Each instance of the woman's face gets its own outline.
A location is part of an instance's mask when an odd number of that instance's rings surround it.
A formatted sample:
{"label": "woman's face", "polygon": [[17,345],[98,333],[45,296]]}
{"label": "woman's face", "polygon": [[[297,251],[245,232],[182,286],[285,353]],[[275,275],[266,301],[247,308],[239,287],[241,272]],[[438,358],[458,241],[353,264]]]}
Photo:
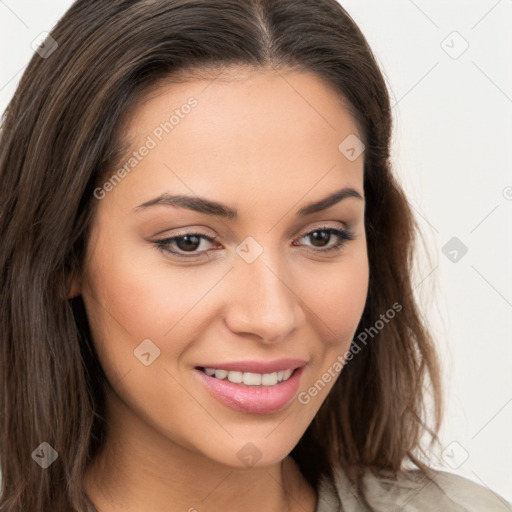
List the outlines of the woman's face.
{"label": "woman's face", "polygon": [[[266,465],[282,460],[295,446],[320,407],[339,374],[341,357],[349,348],[365,304],[369,274],[364,223],[363,153],[357,159],[359,134],[354,120],[333,91],[310,73],[247,72],[242,79],[240,70],[228,80],[200,80],[163,86],[131,112],[124,130],[132,148],[118,167],[126,169],[95,193],[98,202],[81,282],[74,287],[84,299],[96,349],[113,392],[108,390],[110,421],[127,429],[136,424],[148,449],[183,449],[229,466]],[[337,201],[321,201],[344,188]],[[190,199],[172,200],[170,196],[185,196]]]}

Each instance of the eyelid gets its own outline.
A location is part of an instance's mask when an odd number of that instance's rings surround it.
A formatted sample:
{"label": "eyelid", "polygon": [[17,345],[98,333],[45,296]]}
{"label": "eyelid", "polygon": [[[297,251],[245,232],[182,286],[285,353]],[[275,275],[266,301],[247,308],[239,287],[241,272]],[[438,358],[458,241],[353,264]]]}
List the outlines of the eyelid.
{"label": "eyelid", "polygon": [[[344,226],[342,227],[325,222],[318,226],[309,227],[308,229],[300,231],[298,235],[293,238],[292,242],[299,240],[317,231],[324,231],[329,232],[340,239],[334,246],[316,249],[309,246],[308,251],[321,255],[337,251],[343,248],[347,242],[355,239],[356,235],[346,223],[342,221],[338,221]],[[175,256],[179,259],[198,259],[206,256],[209,250],[187,253],[168,249],[165,247],[177,239],[187,236],[196,236],[202,239],[205,239],[212,243],[216,241],[218,237],[209,235],[196,229],[188,228],[153,242],[157,247],[157,249]]]}
{"label": "eyelid", "polygon": [[345,231],[350,231],[348,224],[342,221],[336,221],[343,225],[342,226],[331,224],[331,222],[325,222],[320,221],[319,223],[313,223],[313,226],[305,229],[300,230],[293,235],[293,238],[301,237],[312,232],[312,231],[326,229],[337,229]]}
{"label": "eyelid", "polygon": [[[339,220],[337,221],[321,221],[318,223],[313,223],[313,226],[302,229],[296,230],[290,235],[291,239],[304,236],[312,231],[319,229],[330,229],[328,228],[340,229],[346,231],[350,231],[350,225],[343,221]],[[191,235],[200,235],[213,240],[215,240],[219,237],[216,235],[211,235],[204,231],[205,227],[197,227],[176,228],[179,230],[162,239],[169,239],[182,236]],[[339,222],[341,226],[334,224],[332,226],[330,222]],[[230,237],[235,237],[235,235],[230,233]],[[166,230],[161,233],[166,233],[170,230]],[[154,236],[160,236],[159,232]]]}

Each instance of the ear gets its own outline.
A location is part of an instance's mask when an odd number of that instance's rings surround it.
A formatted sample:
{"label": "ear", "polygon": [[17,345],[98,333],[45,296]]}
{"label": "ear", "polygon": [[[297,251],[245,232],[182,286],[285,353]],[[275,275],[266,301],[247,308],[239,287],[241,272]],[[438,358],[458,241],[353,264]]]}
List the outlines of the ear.
{"label": "ear", "polygon": [[75,275],[72,275],[69,281],[68,290],[68,294],[67,299],[71,299],[81,294],[81,285],[79,277]]}

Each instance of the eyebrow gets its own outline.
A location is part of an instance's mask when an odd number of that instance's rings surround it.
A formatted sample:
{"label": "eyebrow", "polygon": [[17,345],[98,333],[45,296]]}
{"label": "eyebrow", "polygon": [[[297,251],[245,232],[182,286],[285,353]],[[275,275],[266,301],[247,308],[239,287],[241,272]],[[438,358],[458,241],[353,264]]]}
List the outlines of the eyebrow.
{"label": "eyebrow", "polygon": [[[172,195],[165,193],[157,197],[141,204],[133,209],[134,213],[157,205],[170,206],[187,209],[201,213],[228,219],[234,219],[238,218],[238,210],[218,202],[197,196],[177,195]],[[318,201],[309,203],[299,209],[296,213],[297,216],[304,217],[326,209],[347,198],[352,197],[362,200],[364,199],[354,188],[345,187]]]}

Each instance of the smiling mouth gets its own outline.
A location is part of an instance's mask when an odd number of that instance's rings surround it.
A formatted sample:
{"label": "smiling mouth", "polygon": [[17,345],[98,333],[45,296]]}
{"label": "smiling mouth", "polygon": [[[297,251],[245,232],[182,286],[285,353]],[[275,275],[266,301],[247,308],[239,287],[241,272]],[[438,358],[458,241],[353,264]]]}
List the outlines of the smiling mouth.
{"label": "smiling mouth", "polygon": [[256,373],[252,372],[230,371],[222,369],[218,369],[205,367],[196,367],[207,375],[219,380],[226,380],[234,384],[243,384],[247,386],[274,386],[286,381],[291,377],[295,370],[296,369],[290,369],[269,373]]}
{"label": "smiling mouth", "polygon": [[[241,361],[228,363],[206,364],[194,367],[194,372],[201,382],[216,399],[231,408],[242,412],[254,414],[266,414],[276,412],[290,404],[300,385],[302,375],[305,369],[306,361],[289,359],[270,362]],[[258,373],[253,370],[262,370],[268,373]],[[241,371],[249,369],[254,371]]]}

